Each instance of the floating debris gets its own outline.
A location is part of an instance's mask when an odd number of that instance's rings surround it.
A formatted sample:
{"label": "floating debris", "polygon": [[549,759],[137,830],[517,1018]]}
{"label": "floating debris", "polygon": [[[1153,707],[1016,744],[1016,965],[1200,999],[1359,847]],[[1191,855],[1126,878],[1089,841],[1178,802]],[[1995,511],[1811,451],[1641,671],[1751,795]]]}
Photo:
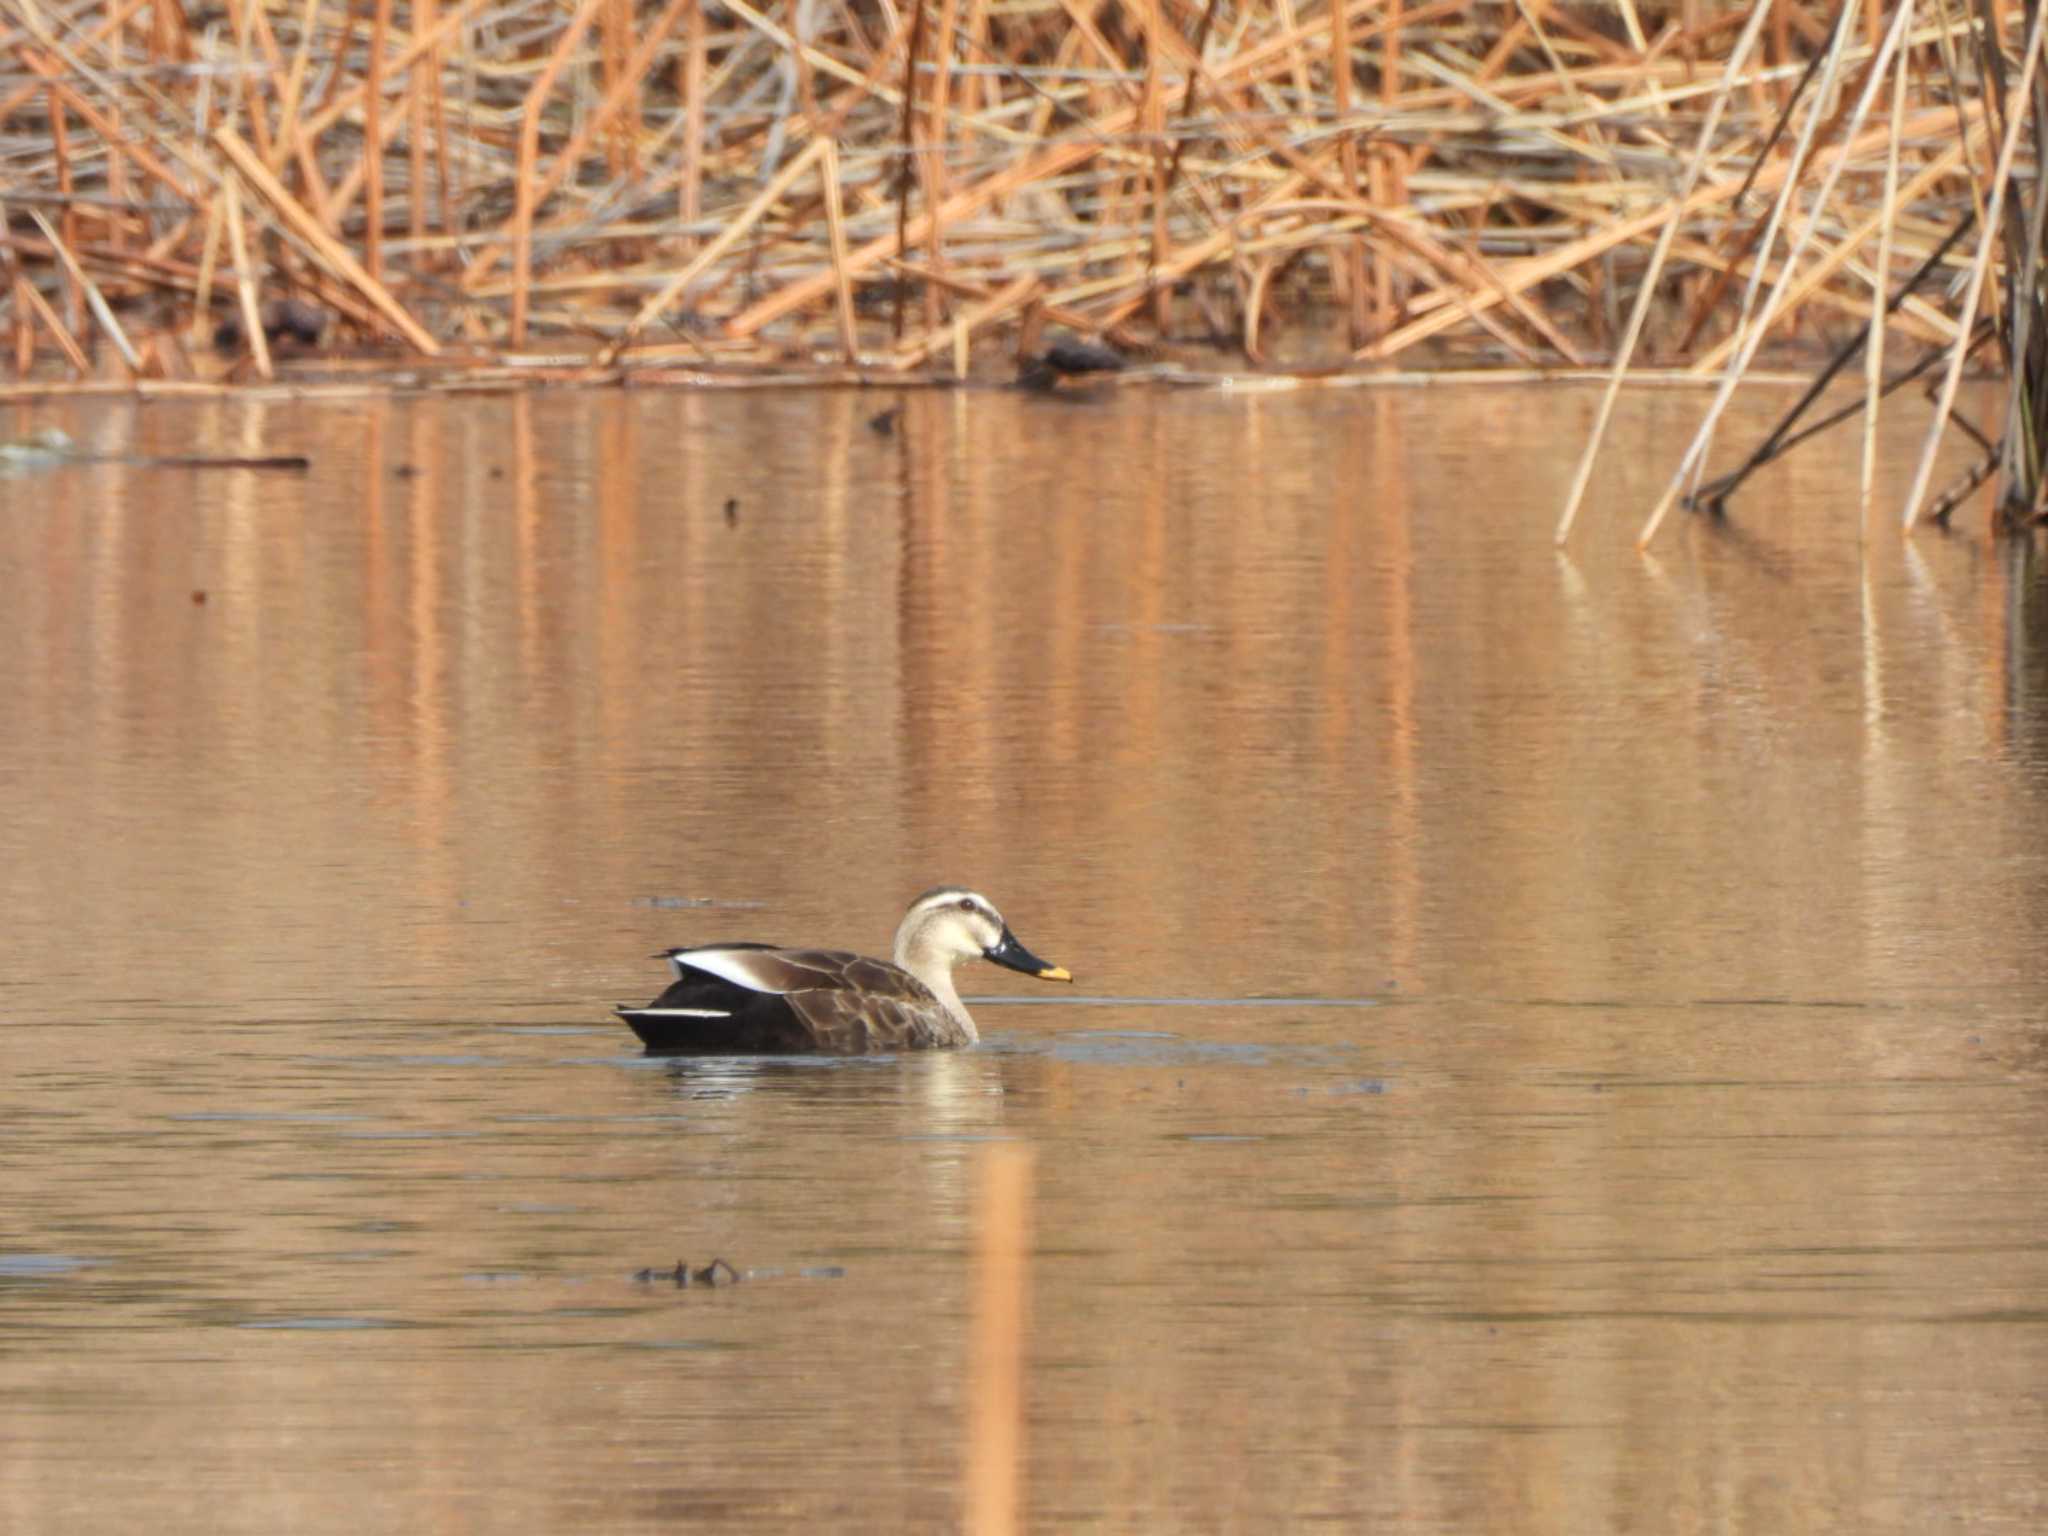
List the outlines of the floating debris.
{"label": "floating debris", "polygon": [[669,1283],[679,1290],[694,1287],[729,1287],[743,1280],[756,1281],[793,1278],[842,1280],[846,1274],[845,1267],[836,1265],[808,1266],[792,1270],[777,1268],[739,1270],[720,1257],[699,1268],[694,1268],[685,1260],[679,1259],[673,1267],[650,1267],[636,1271],[632,1277],[634,1283],[646,1285]]}
{"label": "floating debris", "polygon": [[743,1277],[740,1272],[722,1258],[716,1258],[700,1269],[693,1270],[686,1260],[679,1259],[672,1269],[647,1268],[637,1271],[633,1277],[636,1283],[650,1284],[669,1280],[677,1289],[688,1288],[694,1285],[714,1287],[739,1283]]}
{"label": "floating debris", "polygon": [[712,909],[719,910],[753,910],[762,908],[767,904],[761,900],[671,896],[658,895],[633,898],[632,905],[662,910]]}
{"label": "floating debris", "polygon": [[0,464],[34,466],[58,463],[77,457],[71,438],[59,428],[47,427],[37,430],[20,439],[0,442]]}

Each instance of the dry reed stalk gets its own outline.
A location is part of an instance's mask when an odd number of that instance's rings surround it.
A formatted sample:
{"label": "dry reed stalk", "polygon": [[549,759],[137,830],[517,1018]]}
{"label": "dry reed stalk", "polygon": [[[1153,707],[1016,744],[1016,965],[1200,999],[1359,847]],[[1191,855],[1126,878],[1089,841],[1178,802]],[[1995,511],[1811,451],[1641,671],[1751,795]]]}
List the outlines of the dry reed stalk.
{"label": "dry reed stalk", "polygon": [[[1013,279],[999,290],[985,294],[981,301],[960,312],[952,322],[931,329],[921,336],[910,339],[896,348],[890,366],[900,371],[914,368],[948,345],[958,346],[991,323],[1028,305],[1042,290],[1042,280],[1034,274],[1023,274]],[[965,377],[964,366],[956,366],[956,373]]]}
{"label": "dry reed stalk", "polygon": [[[416,30],[406,45],[386,61],[385,72],[391,76],[409,71],[425,56],[445,45],[452,36],[495,0],[461,0],[453,9],[441,16],[434,25]],[[300,136],[316,140],[345,115],[364,106],[365,82],[343,85],[344,76],[338,71],[330,82],[332,94],[300,124]],[[354,12],[352,6],[345,10],[345,18],[352,23]],[[345,56],[347,51],[345,40],[339,52]]]}
{"label": "dry reed stalk", "polygon": [[2036,6],[2030,24],[2022,69],[2004,104],[2006,130],[1992,179],[1992,192],[1959,314],[1960,335],[1950,354],[1937,401],[1935,414],[1902,513],[1902,527],[1912,530],[1928,486],[1944,429],[1952,414],[1956,394],[1993,248],[2001,238],[2000,219],[2018,145],[2030,119],[2024,110],[2040,60],[2044,15],[2048,15],[2048,7]]}
{"label": "dry reed stalk", "polygon": [[[1945,349],[1958,335],[1954,323],[1924,300],[1914,296],[1887,320],[1888,328],[1894,328],[1920,342]],[[1673,256],[1689,261],[1700,269],[1746,276],[1751,262],[1738,262],[1697,241],[1681,238],[1673,243]],[[1804,302],[1848,315],[1868,317],[1867,299],[1849,292],[1823,288],[1809,294]],[[1877,274],[1849,258],[1843,263],[1867,285]],[[1775,282],[1784,269],[1781,261],[1763,263],[1765,279]],[[1696,363],[1691,366],[1704,377],[1715,377],[1716,369],[1701,370]]]}
{"label": "dry reed stalk", "polygon": [[[596,360],[597,367],[609,367],[630,343],[728,249],[739,242],[794,183],[830,150],[831,140],[816,139],[783,167],[766,187],[649,300],[618,335],[600,351]],[[838,263],[826,275],[827,286],[840,287],[846,283],[854,267],[850,257]]]}
{"label": "dry reed stalk", "polygon": [[36,354],[35,323],[40,307],[39,297],[24,276],[17,272],[11,282],[14,300],[12,320],[15,369],[18,378],[25,378],[34,367]]}
{"label": "dry reed stalk", "polygon": [[17,278],[17,300],[26,304],[49,332],[73,369],[84,379],[91,371],[87,355],[71,331],[34,286],[24,278]]}
{"label": "dry reed stalk", "polygon": [[197,346],[204,344],[210,313],[212,289],[219,250],[224,234],[224,199],[218,194],[208,200],[207,226],[197,281],[195,287],[191,322],[188,333],[192,345]]}
{"label": "dry reed stalk", "polygon": [[[1645,275],[1641,282],[1586,446],[1581,455],[1553,540],[1561,546],[1567,542],[1583,498],[1622,383],[1631,362],[1679,225],[1676,217],[1663,222]],[[1716,94],[1673,202],[1680,207],[1689,204],[1699,181],[1717,128],[1744,63],[1757,40],[1771,0],[1753,0],[1749,19],[1732,50],[1723,73],[1722,89]]]}
{"label": "dry reed stalk", "polygon": [[[266,83],[273,93],[280,87],[288,69],[270,23],[267,3],[263,0],[241,0],[250,18],[250,31],[253,41],[261,56],[268,78]],[[258,111],[250,116],[251,142],[260,154],[268,155],[273,149],[267,136],[269,131],[266,115]]]}
{"label": "dry reed stalk", "polygon": [[[1898,216],[1900,125],[1903,121],[1909,54],[1901,49],[1895,66],[1892,108],[1892,134],[1887,159],[1877,261],[1872,286],[1870,333],[1865,348],[1865,402],[1860,466],[1859,537],[1875,503],[1876,441],[1882,385],[1888,303],[1886,292],[1891,268],[1893,230]],[[1870,0],[1869,27],[1876,28],[1875,0]],[[1908,6],[1918,0],[1902,0]]]}
{"label": "dry reed stalk", "polygon": [[1020,1527],[1024,1424],[1025,1331],[1027,1326],[1033,1159],[1028,1146],[998,1143],[985,1149],[979,1181],[973,1342],[971,1363],[966,1528],[975,1536],[1007,1536]]}
{"label": "dry reed stalk", "polygon": [[222,190],[228,246],[233,262],[244,335],[259,376],[267,381],[273,377],[272,364],[257,297],[254,272],[245,235],[238,180],[231,175],[224,179]]}
{"label": "dry reed stalk", "polygon": [[836,309],[842,349],[849,365],[857,365],[860,360],[851,282],[846,274],[846,239],[844,227],[838,156],[833,141],[827,137],[815,140],[821,147],[820,166],[833,271],[835,276]]}
{"label": "dry reed stalk", "polygon": [[681,248],[686,255],[696,247],[696,236],[692,231],[700,218],[706,119],[704,93],[706,66],[706,20],[704,12],[707,0],[690,0],[679,88],[683,96],[685,115],[682,177],[678,194],[678,214],[686,229]]}
{"label": "dry reed stalk", "polygon": [[[75,241],[78,233],[78,214],[73,200],[75,191],[67,125],[65,119],[65,88],[53,79],[46,93],[52,148],[55,160],[58,193],[63,200],[62,227],[67,238]],[[66,288],[66,306],[69,329],[80,329],[83,323],[82,298],[74,287]],[[30,51],[17,49],[24,62],[34,70],[33,55]]]}
{"label": "dry reed stalk", "polygon": [[[1163,336],[1171,331],[1170,289],[1156,281],[1155,273],[1170,257],[1170,244],[1167,232],[1165,102],[1162,73],[1166,50],[1164,17],[1158,0],[1142,0],[1137,14],[1147,37],[1144,78],[1140,99],[1140,130],[1149,151],[1143,175],[1146,192],[1143,205],[1150,209],[1149,251],[1142,282],[1149,296],[1154,331]],[[1130,191],[1135,195],[1139,179],[1134,175]]]}
{"label": "dry reed stalk", "polygon": [[[1742,311],[1745,333],[1742,345],[1730,355],[1725,375],[1688,450],[1638,537],[1637,549],[1647,548],[1687,481],[1702,471],[1715,427],[1763,339],[1776,320],[1803,253],[1824,215],[1827,201],[1849,159],[1846,154],[1835,156],[1825,169],[1808,217],[1803,221],[1776,280],[1751,323],[1750,296],[1761,283],[1762,265],[1752,274]],[[1838,13],[1834,39],[1817,88],[1819,93],[1795,147],[1770,221],[1774,232],[1789,205],[1808,157],[1829,89],[1840,67],[1845,45],[1852,28],[1852,15],[1846,4]],[[1912,7],[1902,5],[1864,82],[1845,132],[1853,139],[1877,93],[1890,52],[1902,38]]]}
{"label": "dry reed stalk", "polygon": [[[437,43],[427,51],[424,61],[424,76],[420,81],[420,92],[431,104],[434,167],[440,228],[445,232],[454,231],[458,225],[452,208],[460,193],[451,171],[448,122],[445,97],[440,85],[444,61],[443,49]],[[437,28],[441,0],[419,0],[420,25],[431,32]]]}
{"label": "dry reed stalk", "polygon": [[[1332,84],[1332,107],[1338,130],[1337,151],[1339,194],[1347,198],[1358,198],[1361,191],[1356,134],[1345,127],[1353,112],[1353,59],[1348,10],[1341,2],[1331,6],[1328,24],[1329,67]],[[1352,346],[1363,346],[1375,328],[1369,312],[1365,247],[1362,241],[1352,240],[1340,244],[1341,288],[1347,313]],[[1385,186],[1368,184],[1364,190],[1366,201],[1375,208],[1384,204]]]}
{"label": "dry reed stalk", "polygon": [[[924,153],[920,160],[926,207],[942,205],[948,190],[947,159],[950,147],[947,120],[951,56],[957,19],[957,0],[941,0],[938,32],[933,51],[933,70],[925,101],[924,126]],[[935,272],[945,272],[944,226],[934,221],[927,236],[929,266]],[[928,283],[922,292],[927,326],[937,324],[941,314],[940,289]]]}
{"label": "dry reed stalk", "polygon": [[[1400,96],[1402,32],[1405,21],[1403,0],[1388,0],[1381,38],[1380,84],[1381,111],[1390,114],[1397,109]],[[1396,207],[1406,206],[1408,199],[1405,174],[1406,158],[1398,152],[1379,152],[1372,156],[1371,183],[1375,202]],[[1380,332],[1390,327],[1396,315],[1395,290],[1392,271],[1386,262],[1379,262],[1373,274],[1373,329]]]}
{"label": "dry reed stalk", "polygon": [[[428,96],[438,101],[440,91],[424,89],[424,79],[434,79],[439,86],[431,57],[426,70],[409,71],[406,78],[408,172],[407,203],[407,228],[411,271],[417,276],[428,264],[424,246],[427,223],[427,163],[431,134]],[[435,0],[415,0],[414,21],[431,23]]]}
{"label": "dry reed stalk", "polygon": [[[1854,41],[1826,29],[1838,0],[1795,0],[1784,13],[1787,50],[1773,67],[1722,68],[1749,15],[1652,19],[1615,0],[1616,28],[1545,0],[1337,0],[1298,14],[1295,0],[1226,8],[1215,0],[1070,0],[1025,13],[977,0],[936,0],[931,10],[810,0],[770,17],[745,0],[628,30],[624,0],[600,0],[601,47],[578,40],[579,8],[551,0],[236,0],[208,39],[150,0],[80,0],[67,12],[40,5],[1,45],[44,66],[0,88],[0,119],[31,98],[57,114],[29,182],[116,316],[158,291],[185,302],[225,217],[205,136],[225,125],[251,145],[298,213],[280,207],[280,275],[393,324],[333,257],[349,251],[402,313],[439,301],[437,264],[462,266],[448,331],[497,348],[511,332],[617,330],[672,273],[645,260],[671,226],[639,212],[657,197],[692,229],[731,218],[789,146],[831,140],[838,212],[803,199],[696,274],[693,307],[726,321],[726,340],[685,343],[718,360],[803,347],[846,357],[850,289],[914,249],[928,305],[962,288],[942,268],[970,259],[967,276],[1038,274],[1056,291],[1028,308],[1090,331],[1149,311],[1163,328],[1171,285],[1190,277],[1212,328],[1260,350],[1283,261],[1305,249],[1380,338],[1360,353],[1377,361],[1452,329],[1526,358],[1540,345],[1565,360],[1624,328],[1620,306],[1678,276],[1725,271],[1758,297],[1788,270],[1774,236],[1732,256],[1713,248],[1730,169],[1757,158],[1760,196],[1784,190],[1783,161],[1756,154],[1773,125],[1743,108],[1748,84],[1799,101],[1826,51],[1850,71],[1875,62],[1869,4],[1853,8]],[[1907,23],[1908,47],[1945,54],[1940,71],[1906,76],[1899,185],[1883,213],[1875,176],[1829,199],[1819,277],[1803,266],[1781,290],[1780,324],[1822,305],[1864,307],[1865,258],[1833,231],[1873,228],[1908,252],[1951,225],[1948,185],[1917,178],[1986,112],[1993,13],[1985,0],[1960,15],[1925,7]],[[1952,300],[1929,289],[1889,323],[1953,341]],[[1655,217],[1718,101],[1691,196]],[[134,69],[136,37],[160,65],[180,49],[207,69]],[[1624,247],[1664,245],[1661,273],[1645,284]],[[63,271],[54,247],[22,246],[30,266]],[[887,173],[906,163],[922,183],[899,199]],[[1799,179],[1814,182],[1844,149],[1832,144]],[[1828,100],[1814,142],[1828,143],[1839,108]],[[563,258],[537,281],[534,254],[551,248]],[[87,299],[64,272],[79,331]],[[413,259],[390,260],[395,222]],[[408,190],[399,213],[389,155]],[[1587,314],[1588,290],[1616,313]],[[1392,314],[1395,283],[1413,295]]]}
{"label": "dry reed stalk", "polygon": [[364,268],[374,280],[383,280],[383,142],[382,122],[385,54],[390,22],[391,0],[374,0],[364,99],[364,136],[369,150],[365,157],[365,217]]}
{"label": "dry reed stalk", "polygon": [[[1665,225],[1730,200],[1749,177],[1726,177],[1697,188],[1688,196],[1619,221],[1542,254],[1502,266],[1502,280],[1511,292],[1519,292],[1565,273],[1604,252],[1656,233]],[[1384,359],[1448,329],[1459,316],[1442,308],[1453,301],[1448,294],[1421,297],[1409,306],[1419,317],[1355,355],[1364,360]],[[1885,146],[1886,130],[1825,150],[1818,158],[1829,164],[1855,160]],[[1908,138],[1930,130],[1938,131],[1954,114],[1943,108],[1911,117],[1905,126]],[[1765,166],[1754,178],[1755,189],[1769,193],[1780,188],[1787,172],[1783,162]],[[1970,102],[1960,109],[1972,120],[1983,111],[1981,103]],[[1474,303],[1488,307],[1499,299],[1483,294],[1474,296]]]}
{"label": "dry reed stalk", "polygon": [[[603,75],[607,96],[621,89],[632,98],[633,119],[639,119],[639,75],[630,71],[626,65],[632,30],[631,0],[608,0],[603,13],[601,30]],[[630,141],[614,129],[604,134],[606,171],[612,177],[624,176],[628,171]],[[591,126],[587,118],[582,128],[588,132]]]}
{"label": "dry reed stalk", "polygon": [[294,151],[301,141],[297,118],[311,52],[316,17],[322,0],[306,0],[298,21],[299,40],[279,93],[277,126],[272,139],[272,155],[265,159],[273,171],[281,170],[286,156]]}
{"label": "dry reed stalk", "polygon": [[[640,80],[645,76],[679,20],[699,0],[670,0],[643,34],[640,42],[616,73],[604,96],[585,116],[574,134],[557,154],[531,194],[535,207],[555,194],[593,142],[615,124],[627,107],[635,105]],[[502,247],[494,247],[477,255],[476,266],[501,253]]]}
{"label": "dry reed stalk", "polygon": [[[127,158],[116,151],[106,156],[105,177],[110,207],[107,212],[107,242],[117,253],[128,249],[129,220],[123,210],[130,197],[127,181]],[[125,142],[126,136],[122,129],[122,112],[115,106],[107,113],[110,132],[107,141],[110,148]]]}
{"label": "dry reed stalk", "polygon": [[[28,286],[19,256],[10,245],[0,267],[7,275],[12,302],[11,325],[16,375],[25,377],[33,366],[35,350],[32,312],[29,300],[22,290]],[[0,232],[8,228],[8,212],[4,201],[0,201]]]}
{"label": "dry reed stalk", "polygon": [[[141,6],[150,0],[122,0],[121,4],[112,7],[107,16],[81,38],[82,47],[104,45],[106,39],[118,32]],[[30,102],[39,87],[31,81],[18,87],[10,95],[0,96],[0,121]],[[37,37],[47,36],[47,28],[31,26],[27,29]]]}
{"label": "dry reed stalk", "polygon": [[[1021,354],[1035,350],[1037,342],[1034,325],[1048,320],[1088,334],[1101,329],[1093,316],[1051,301],[1041,293],[1035,293],[1025,302],[1026,322],[1020,325]],[[995,291],[985,284],[962,278],[956,271],[940,276],[913,262],[891,259],[884,263],[890,270],[923,281],[934,282],[953,294],[979,303],[990,299]],[[1032,273],[1042,280],[1044,274]]]}
{"label": "dry reed stalk", "polygon": [[[911,0],[913,9],[905,52],[900,145],[902,152],[912,158],[899,165],[896,180],[896,250],[900,254],[909,250],[910,192],[917,175],[915,160],[919,153],[921,128],[917,110],[918,87],[917,68],[922,48],[925,19],[925,0]],[[899,283],[892,303],[892,334],[899,342],[904,334],[905,314],[904,291]],[[843,269],[836,280],[844,281]]]}
{"label": "dry reed stalk", "polygon": [[87,308],[98,326],[113,344],[132,373],[140,373],[142,365],[140,358],[121,327],[101,291],[56,230],[39,210],[30,209],[29,216],[53,247],[77,291],[82,293]]}
{"label": "dry reed stalk", "polygon": [[540,75],[526,95],[521,117],[515,190],[516,204],[509,231],[515,267],[510,328],[511,345],[518,347],[525,345],[531,261],[532,222],[536,206],[534,170],[538,155],[539,121],[554,83],[569,54],[589,26],[603,0],[580,0],[569,24],[549,54]]}
{"label": "dry reed stalk", "polygon": [[[1889,237],[1896,213],[1881,205],[1852,228],[1787,290],[1779,306],[1779,319],[1787,317],[1836,274],[1871,237],[1881,233]],[[1936,183],[1962,168],[1970,142],[1982,133],[1982,124],[1922,169],[1907,186],[1904,195],[1909,201],[1918,199]],[[1718,369],[1736,349],[1740,334],[1731,334],[1706,352],[1693,365],[1694,371],[1705,375]],[[1751,281],[1762,275],[1762,264],[1758,264]]]}
{"label": "dry reed stalk", "polygon": [[[138,167],[181,202],[191,196],[186,185],[147,148],[122,138],[114,121],[71,85],[62,80],[55,64],[37,50],[21,47],[15,52],[26,68],[44,77],[47,83],[53,153],[57,156],[59,192],[67,199],[74,195],[68,133],[64,125],[64,109],[75,112],[112,152],[127,155]],[[66,216],[62,223],[68,241],[77,241],[77,214],[67,204]]]}
{"label": "dry reed stalk", "polygon": [[[926,210],[900,227],[895,235],[880,237],[849,253],[846,262],[847,276],[859,277],[889,256],[900,255],[908,245],[924,238],[932,221],[952,222],[978,211],[990,201],[1021,186],[1053,176],[1097,153],[1096,143],[1084,140],[1053,145],[1020,163],[992,175],[950,196],[943,207]],[[836,279],[828,272],[796,280],[752,305],[727,322],[724,334],[736,338],[748,335],[786,314],[820,297]],[[1125,106],[1092,121],[1093,137],[1106,137],[1130,128],[1136,108]]]}

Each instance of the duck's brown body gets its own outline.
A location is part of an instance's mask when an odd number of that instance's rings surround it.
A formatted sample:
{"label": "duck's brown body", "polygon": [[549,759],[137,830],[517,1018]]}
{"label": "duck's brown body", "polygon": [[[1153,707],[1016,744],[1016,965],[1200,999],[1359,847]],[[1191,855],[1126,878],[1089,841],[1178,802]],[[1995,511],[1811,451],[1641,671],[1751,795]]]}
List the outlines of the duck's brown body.
{"label": "duck's brown body", "polygon": [[[845,951],[726,946],[668,952],[683,975],[646,1008],[617,1010],[649,1050],[672,1053],[754,1054],[812,1053],[852,1055],[961,1046],[973,1042],[930,988],[896,965]],[[722,969],[716,972],[698,968],[715,957]],[[732,972],[756,976],[759,984],[734,979]]]}

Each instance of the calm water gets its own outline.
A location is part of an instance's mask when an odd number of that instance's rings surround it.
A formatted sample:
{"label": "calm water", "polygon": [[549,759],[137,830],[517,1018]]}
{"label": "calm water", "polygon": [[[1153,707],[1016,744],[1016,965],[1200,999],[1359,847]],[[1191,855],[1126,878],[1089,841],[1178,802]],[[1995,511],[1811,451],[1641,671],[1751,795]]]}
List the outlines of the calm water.
{"label": "calm water", "polygon": [[[2037,549],[1980,534],[1856,537],[1854,442],[1806,450],[1716,526],[1689,518],[1642,560],[1628,546],[1701,396],[1633,399],[1572,552],[1548,543],[1592,394],[1477,391],[1273,397],[1139,393],[1097,402],[912,394],[892,437],[866,425],[895,396],[670,394],[90,409],[0,415],[0,436],[54,423],[107,450],[311,453],[307,479],[92,466],[0,481],[0,1527],[10,1531],[935,1530],[958,1525],[967,1460],[979,1174],[993,1141],[1034,1149],[1023,1502],[1036,1531],[2038,1531],[2048,1519],[2048,974],[2048,603]],[[882,949],[908,896],[950,879],[981,885],[1074,990],[979,968],[981,1050],[844,1064],[648,1061],[606,1010],[660,989],[658,946],[744,936]],[[721,1255],[754,1275],[717,1291],[635,1284],[635,1269]],[[1904,416],[1886,449],[1896,487],[1918,443]]]}

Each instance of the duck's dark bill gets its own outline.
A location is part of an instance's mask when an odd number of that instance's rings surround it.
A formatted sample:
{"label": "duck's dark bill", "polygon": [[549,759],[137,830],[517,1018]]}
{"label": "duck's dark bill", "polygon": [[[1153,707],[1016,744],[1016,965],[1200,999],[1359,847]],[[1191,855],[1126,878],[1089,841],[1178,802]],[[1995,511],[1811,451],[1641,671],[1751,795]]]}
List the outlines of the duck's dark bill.
{"label": "duck's dark bill", "polygon": [[1072,976],[1065,968],[1052,965],[1035,956],[1021,945],[1006,926],[997,945],[984,951],[985,958],[1007,968],[1044,979],[1072,982]]}

